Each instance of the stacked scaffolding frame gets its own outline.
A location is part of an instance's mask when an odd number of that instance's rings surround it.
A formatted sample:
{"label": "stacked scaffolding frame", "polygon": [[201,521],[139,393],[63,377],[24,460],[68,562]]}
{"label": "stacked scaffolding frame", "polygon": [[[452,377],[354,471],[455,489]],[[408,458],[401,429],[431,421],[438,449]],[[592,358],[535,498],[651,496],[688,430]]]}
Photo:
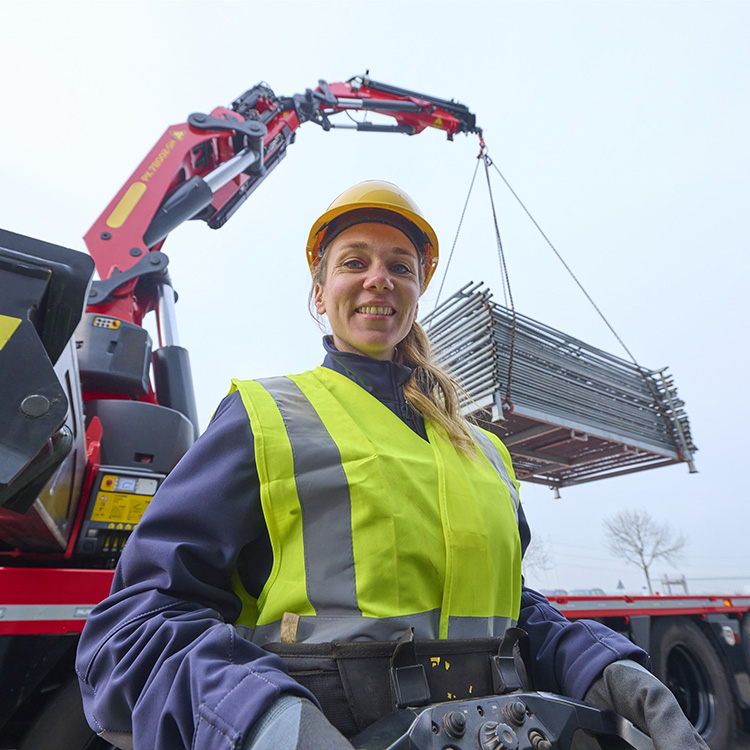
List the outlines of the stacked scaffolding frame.
{"label": "stacked scaffolding frame", "polygon": [[469,284],[458,291],[422,321],[427,328],[436,356],[463,386],[468,396],[461,408],[481,425],[497,434],[511,451],[518,479],[561,487],[683,462],[694,472],[692,457],[695,451],[688,419],[668,369],[647,370],[527,317],[516,314],[510,394],[512,410],[502,404],[508,390],[508,367],[513,327],[513,312],[492,300],[491,292],[481,284]]}

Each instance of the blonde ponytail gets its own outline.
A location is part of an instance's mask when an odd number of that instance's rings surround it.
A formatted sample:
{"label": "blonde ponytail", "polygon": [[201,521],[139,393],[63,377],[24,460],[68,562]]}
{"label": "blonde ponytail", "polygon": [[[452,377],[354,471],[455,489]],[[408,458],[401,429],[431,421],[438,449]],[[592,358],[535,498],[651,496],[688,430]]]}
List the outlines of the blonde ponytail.
{"label": "blonde ponytail", "polygon": [[403,388],[405,397],[418,412],[427,420],[442,427],[448,438],[455,448],[471,456],[476,455],[476,445],[468,429],[467,423],[460,413],[460,400],[461,386],[444,370],[432,361],[429,339],[422,326],[415,322],[407,335],[397,346],[393,361],[412,367],[412,375]]}

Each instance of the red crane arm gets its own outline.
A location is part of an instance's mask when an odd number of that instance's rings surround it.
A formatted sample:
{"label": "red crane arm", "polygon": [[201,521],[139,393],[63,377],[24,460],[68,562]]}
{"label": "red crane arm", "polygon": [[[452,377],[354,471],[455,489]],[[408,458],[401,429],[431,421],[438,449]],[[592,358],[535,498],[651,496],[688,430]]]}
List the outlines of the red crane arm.
{"label": "red crane arm", "polygon": [[[89,300],[89,309],[141,325],[143,316],[156,306],[158,284],[143,282],[157,274],[166,274],[166,256],[148,254],[159,251],[168,233],[188,219],[202,219],[212,228],[221,227],[284,156],[300,124],[311,120],[326,130],[337,128],[416,134],[428,127],[444,130],[450,140],[458,132],[480,132],[473,115],[465,105],[370,80],[368,76],[356,76],[342,83],[319,82],[318,88],[288,97],[278,97],[266,84],[258,84],[234,101],[231,109],[219,106],[209,114],[193,113],[186,122],[169,126],[83,238],[102,280],[94,283]],[[359,110],[384,114],[396,120],[395,126],[370,122],[332,123],[331,118],[341,112]]]}

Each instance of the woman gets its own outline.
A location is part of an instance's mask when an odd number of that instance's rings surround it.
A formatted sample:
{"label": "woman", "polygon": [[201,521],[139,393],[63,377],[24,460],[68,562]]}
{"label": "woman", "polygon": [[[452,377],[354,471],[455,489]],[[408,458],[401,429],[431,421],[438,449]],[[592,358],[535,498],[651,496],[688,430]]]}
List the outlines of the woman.
{"label": "woman", "polygon": [[410,631],[419,640],[497,638],[516,621],[529,635],[532,686],[613,707],[662,739],[658,747],[702,747],[668,691],[642,668],[648,656],[625,638],[594,622],[569,623],[541,596],[521,586],[520,558],[530,538],[507,451],[497,438],[460,418],[456,384],[430,361],[428,340],[417,322],[418,300],[433,275],[438,256],[438,239],[409,196],[390,183],[370,181],[344,191],[313,226],[307,248],[314,308],[331,324],[323,366],[305,374],[259,381],[236,381],[205,432],[164,483],[124,551],[110,597],[92,612],[81,640],[77,664],[88,719],[94,729],[124,748],[347,748],[351,745],[321,714],[312,693],[287,673],[283,660],[268,651],[273,643],[394,642]]}

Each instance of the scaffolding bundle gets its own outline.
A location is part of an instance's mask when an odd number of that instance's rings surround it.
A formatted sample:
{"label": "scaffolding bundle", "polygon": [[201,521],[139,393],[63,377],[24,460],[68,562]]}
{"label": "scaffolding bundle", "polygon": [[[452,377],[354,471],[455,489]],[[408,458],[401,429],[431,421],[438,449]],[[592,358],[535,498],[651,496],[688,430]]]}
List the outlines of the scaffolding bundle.
{"label": "scaffolding bundle", "polygon": [[[467,397],[462,404],[463,412],[501,438],[511,453],[518,478],[557,488],[683,462],[694,472],[693,456],[696,449],[692,440],[688,418],[668,369],[648,370],[592,346],[494,302],[490,291],[481,283],[470,283],[451,296],[421,322],[427,328],[436,357],[464,387]],[[508,379],[511,345],[513,354],[510,385]]]}

